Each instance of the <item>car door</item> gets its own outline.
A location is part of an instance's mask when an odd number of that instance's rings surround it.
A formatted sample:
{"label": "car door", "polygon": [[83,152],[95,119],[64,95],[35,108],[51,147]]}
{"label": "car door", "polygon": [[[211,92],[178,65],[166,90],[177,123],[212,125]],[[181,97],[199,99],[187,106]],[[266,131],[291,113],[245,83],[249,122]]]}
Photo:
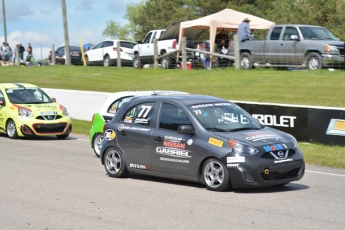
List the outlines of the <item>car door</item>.
{"label": "car door", "polygon": [[102,42],[98,44],[93,48],[92,49],[88,54],[89,61],[93,63],[98,65],[102,65],[103,63],[103,58],[102,54],[103,52],[102,48],[103,46],[103,42]]}
{"label": "car door", "polygon": [[281,46],[279,51],[279,55],[281,58],[281,64],[300,64],[303,62],[304,58],[304,51],[302,48],[301,42],[293,40],[291,40],[291,35],[297,35],[299,38],[300,36],[296,27],[288,26],[286,26],[282,38]]}
{"label": "car door", "polygon": [[180,134],[176,131],[180,125],[192,125],[192,122],[183,109],[176,105],[163,102],[160,111],[158,121],[158,127],[153,130],[152,137],[152,170],[167,173],[189,176],[193,176],[191,164],[193,160],[193,155],[192,146],[193,140],[192,135]]}
{"label": "car door", "polygon": [[108,54],[110,58],[110,59],[114,59],[118,56],[117,55],[116,51],[113,50],[114,46],[114,44],[116,47],[116,43],[115,45],[114,43],[114,41],[105,41],[103,44],[103,50],[101,59],[103,60],[105,55]]}
{"label": "car door", "polygon": [[1,89],[0,92],[0,129],[1,131],[5,131],[5,106],[6,104],[4,95]]}
{"label": "car door", "polygon": [[144,40],[142,46],[141,44],[141,49],[139,52],[140,56],[145,59],[145,62],[151,62],[153,59],[154,55],[154,51],[153,46],[154,46],[153,41],[156,35],[156,31],[155,31],[148,34],[147,35]]}
{"label": "car door", "polygon": [[153,128],[152,125],[153,114],[155,110],[156,106],[156,102],[147,102],[143,103],[140,103],[133,106],[125,112],[124,116],[121,119],[120,123],[117,128],[117,138],[118,144],[121,149],[124,153],[126,157],[127,167],[137,168],[150,170],[151,165],[151,142],[149,141],[151,138]]}
{"label": "car door", "polygon": [[270,40],[267,40],[265,43],[264,52],[265,50],[265,61],[266,63],[275,64],[279,64],[281,59],[279,59],[281,58],[277,55],[281,47],[281,41],[279,40],[281,35],[282,29],[282,27],[278,26],[280,27],[274,27],[271,33]]}

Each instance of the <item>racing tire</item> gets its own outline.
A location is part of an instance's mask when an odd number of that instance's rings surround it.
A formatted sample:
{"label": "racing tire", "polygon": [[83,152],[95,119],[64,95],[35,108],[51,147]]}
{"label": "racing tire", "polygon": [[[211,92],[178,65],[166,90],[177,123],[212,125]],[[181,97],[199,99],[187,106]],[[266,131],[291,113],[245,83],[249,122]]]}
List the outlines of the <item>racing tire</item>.
{"label": "racing tire", "polygon": [[322,65],[322,59],[320,55],[321,54],[315,53],[311,53],[307,56],[306,61],[306,65],[307,69],[312,70],[314,70],[321,69]]}
{"label": "racing tire", "polygon": [[16,139],[18,138],[18,134],[16,129],[16,125],[14,121],[11,119],[10,118],[7,122],[6,129],[7,134],[10,139]]}
{"label": "racing tire", "polygon": [[253,62],[252,58],[250,54],[246,52],[245,52],[240,55],[240,64],[241,68],[248,70],[253,68]]}
{"label": "racing tire", "polygon": [[226,167],[222,162],[217,159],[213,158],[211,158],[206,161],[203,166],[202,171],[202,178],[203,182],[208,190],[217,191],[225,191],[230,189],[231,185],[230,181],[229,180],[229,175],[228,171]]}
{"label": "racing tire", "polygon": [[92,144],[95,155],[99,158],[100,156],[101,146],[102,148],[103,135],[101,133],[97,133],[94,137],[93,139],[93,143]]}
{"label": "racing tire", "polygon": [[108,148],[103,156],[104,158],[104,163],[105,169],[109,177],[120,178],[126,177],[129,173],[129,172],[126,166],[126,162],[123,153],[116,148],[115,147],[112,147]]}
{"label": "racing tire", "polygon": [[106,67],[107,67],[111,65],[110,60],[110,58],[107,54],[104,58],[103,62],[103,66]]}
{"label": "racing tire", "polygon": [[68,134],[64,134],[60,135],[56,135],[56,137],[60,139],[64,139],[68,137],[70,135]]}
{"label": "racing tire", "polygon": [[139,62],[139,58],[138,54],[136,54],[133,60],[133,67],[136,69],[141,69],[142,67],[142,65],[140,61]]}

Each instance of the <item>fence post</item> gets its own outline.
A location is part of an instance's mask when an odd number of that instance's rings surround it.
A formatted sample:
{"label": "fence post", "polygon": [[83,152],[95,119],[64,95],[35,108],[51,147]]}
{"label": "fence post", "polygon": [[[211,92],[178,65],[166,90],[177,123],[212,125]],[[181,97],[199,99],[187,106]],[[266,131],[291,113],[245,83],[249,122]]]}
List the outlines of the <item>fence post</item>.
{"label": "fence post", "polygon": [[236,34],[232,37],[234,37],[234,50],[235,64],[235,68],[236,70],[240,69],[240,59],[239,48],[239,44],[238,35]]}
{"label": "fence post", "polygon": [[52,63],[50,64],[55,65],[55,48],[53,43],[52,45],[52,51],[51,49],[52,53],[51,63],[52,61]]}
{"label": "fence post", "polygon": [[154,40],[154,68],[157,69],[158,67],[158,60],[157,62],[158,54],[158,42],[156,37]]}
{"label": "fence post", "polygon": [[181,45],[182,53],[182,68],[183,70],[187,70],[187,52],[185,48],[186,48],[187,41],[186,37],[183,37],[182,40],[182,47]]}
{"label": "fence post", "polygon": [[[121,54],[120,41],[117,41],[117,67],[120,68],[121,68]],[[108,61],[110,62],[110,60]],[[108,64],[110,65],[110,63]]]}
{"label": "fence post", "polygon": [[15,61],[17,66],[21,65],[20,64],[19,49],[18,45],[15,50],[15,54],[16,58]]}

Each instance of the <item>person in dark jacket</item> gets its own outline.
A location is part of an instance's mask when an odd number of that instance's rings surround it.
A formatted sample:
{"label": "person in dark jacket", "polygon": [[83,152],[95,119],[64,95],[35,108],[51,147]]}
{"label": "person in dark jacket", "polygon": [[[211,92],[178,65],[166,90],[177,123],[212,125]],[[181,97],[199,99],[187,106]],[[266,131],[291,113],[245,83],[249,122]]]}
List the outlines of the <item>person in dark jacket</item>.
{"label": "person in dark jacket", "polygon": [[19,55],[20,62],[21,60],[23,63],[24,59],[23,57],[24,57],[25,48],[21,45],[23,44],[19,43],[18,49]]}

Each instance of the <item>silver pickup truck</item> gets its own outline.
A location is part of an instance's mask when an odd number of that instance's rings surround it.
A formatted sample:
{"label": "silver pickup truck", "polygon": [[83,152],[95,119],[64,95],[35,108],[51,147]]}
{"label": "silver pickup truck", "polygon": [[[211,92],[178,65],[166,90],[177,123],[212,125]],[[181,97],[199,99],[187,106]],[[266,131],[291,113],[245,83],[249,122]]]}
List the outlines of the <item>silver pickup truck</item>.
{"label": "silver pickup truck", "polygon": [[[283,68],[294,67],[311,69],[330,68],[345,68],[345,43],[335,37],[324,27],[308,25],[287,24],[285,25],[276,25],[270,28],[268,32],[265,40],[251,40],[239,41],[240,59],[240,66],[245,69],[250,69],[254,67],[274,67]],[[234,57],[234,45],[233,41],[230,41],[229,55]]]}

